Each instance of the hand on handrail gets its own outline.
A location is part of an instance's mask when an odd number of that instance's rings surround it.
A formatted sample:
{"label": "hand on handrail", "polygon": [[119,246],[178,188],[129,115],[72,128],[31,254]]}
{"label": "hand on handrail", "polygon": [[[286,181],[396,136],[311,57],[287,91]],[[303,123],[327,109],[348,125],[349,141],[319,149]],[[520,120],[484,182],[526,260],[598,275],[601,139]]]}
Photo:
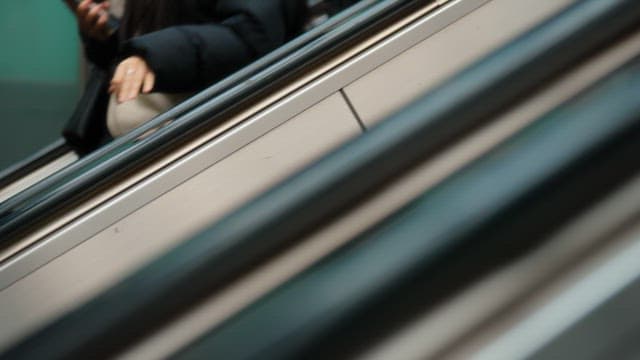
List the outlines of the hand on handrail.
{"label": "hand on handrail", "polygon": [[138,56],[131,56],[119,63],[110,84],[109,92],[115,95],[119,104],[134,99],[141,93],[147,93],[151,92],[155,84],[155,75],[144,59]]}

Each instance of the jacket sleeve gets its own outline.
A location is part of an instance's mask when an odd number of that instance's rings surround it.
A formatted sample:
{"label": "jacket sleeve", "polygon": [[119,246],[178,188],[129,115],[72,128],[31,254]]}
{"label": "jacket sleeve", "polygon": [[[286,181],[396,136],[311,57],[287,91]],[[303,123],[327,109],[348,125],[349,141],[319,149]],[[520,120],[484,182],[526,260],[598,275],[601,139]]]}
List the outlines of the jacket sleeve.
{"label": "jacket sleeve", "polygon": [[127,41],[122,48],[125,56],[138,55],[144,58],[156,75],[156,85],[153,91],[166,92],[187,92],[201,89],[222,78],[283,43],[285,39],[285,21],[281,6],[281,0],[230,0],[215,2],[217,21],[195,25],[180,25],[143,35]]}
{"label": "jacket sleeve", "polygon": [[102,69],[107,71],[117,57],[118,49],[118,45],[117,34],[115,33],[104,41],[99,41],[80,34],[86,58],[92,63]]}

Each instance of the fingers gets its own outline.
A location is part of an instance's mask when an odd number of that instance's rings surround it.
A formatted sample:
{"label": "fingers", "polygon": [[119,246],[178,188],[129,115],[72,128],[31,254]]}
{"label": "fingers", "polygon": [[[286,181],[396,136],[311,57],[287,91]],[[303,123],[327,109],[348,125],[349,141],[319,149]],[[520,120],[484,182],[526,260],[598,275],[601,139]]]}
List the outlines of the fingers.
{"label": "fingers", "polygon": [[155,74],[149,68],[145,61],[140,57],[134,56],[126,59],[118,65],[115,72],[110,85],[109,92],[116,96],[116,100],[120,103],[135,99],[141,93],[150,93],[155,84]]}
{"label": "fingers", "polygon": [[150,93],[153,88],[155,84],[155,75],[153,72],[149,72],[145,75],[143,89],[143,93]]}
{"label": "fingers", "polygon": [[126,64],[123,60],[117,67],[111,82],[109,90],[110,93],[113,93],[119,89],[124,79],[126,68]]}
{"label": "fingers", "polygon": [[109,17],[108,10],[110,6],[109,2],[105,2],[98,4],[95,3],[91,0],[84,0],[76,7],[76,13],[81,31],[86,35],[101,40],[105,40],[109,35],[109,30],[107,24]]}
{"label": "fingers", "polygon": [[84,19],[84,18],[88,12],[92,4],[92,0],[82,0],[78,5],[76,9],[76,14],[77,14],[79,18]]}
{"label": "fingers", "polygon": [[78,6],[77,5],[76,14],[81,30],[87,30],[87,24],[88,24],[87,20],[88,14],[90,10],[92,4],[92,0],[82,0]]}
{"label": "fingers", "polygon": [[96,36],[98,31],[97,24],[98,19],[101,15],[101,5],[91,6],[86,16],[83,20],[84,20],[84,24],[90,35]]}
{"label": "fingers", "polygon": [[107,21],[108,23],[109,16],[107,12],[103,11],[101,15],[99,17],[96,23],[95,28],[97,30],[101,33],[106,33],[107,29],[106,28]]}
{"label": "fingers", "polygon": [[95,23],[100,12],[101,6],[94,3],[90,0],[84,0],[78,5],[77,15],[80,22],[81,27],[86,30],[90,31]]}
{"label": "fingers", "polygon": [[139,95],[142,85],[143,80],[145,75],[138,66],[136,69],[132,68],[127,70],[125,74],[125,79],[118,96],[118,101],[122,103],[123,102],[135,99]]}

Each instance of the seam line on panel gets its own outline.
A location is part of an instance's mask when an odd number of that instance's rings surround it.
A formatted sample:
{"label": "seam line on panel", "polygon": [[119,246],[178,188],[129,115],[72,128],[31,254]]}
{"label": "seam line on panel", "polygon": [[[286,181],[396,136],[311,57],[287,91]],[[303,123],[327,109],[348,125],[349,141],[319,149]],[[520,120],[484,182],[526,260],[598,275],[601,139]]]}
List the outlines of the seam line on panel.
{"label": "seam line on panel", "polygon": [[356,120],[360,127],[363,132],[367,132],[367,129],[361,118],[344,90],[345,89],[340,89],[339,91],[346,103]]}

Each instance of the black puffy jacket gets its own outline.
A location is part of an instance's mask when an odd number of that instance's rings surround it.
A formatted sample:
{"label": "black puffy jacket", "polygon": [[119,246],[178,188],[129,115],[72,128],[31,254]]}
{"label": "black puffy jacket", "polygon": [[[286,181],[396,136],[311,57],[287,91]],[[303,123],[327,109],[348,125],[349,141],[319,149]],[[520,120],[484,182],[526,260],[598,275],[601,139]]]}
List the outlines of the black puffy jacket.
{"label": "black puffy jacket", "polygon": [[156,75],[156,85],[153,91],[164,92],[188,92],[201,89],[240,68],[260,56],[272,50],[301,31],[305,18],[306,0],[181,0],[182,24],[177,25],[122,41],[120,36],[115,35],[107,42],[86,41],[85,46],[86,54],[90,61],[108,70],[119,60],[130,55],[138,55],[144,58]]}

